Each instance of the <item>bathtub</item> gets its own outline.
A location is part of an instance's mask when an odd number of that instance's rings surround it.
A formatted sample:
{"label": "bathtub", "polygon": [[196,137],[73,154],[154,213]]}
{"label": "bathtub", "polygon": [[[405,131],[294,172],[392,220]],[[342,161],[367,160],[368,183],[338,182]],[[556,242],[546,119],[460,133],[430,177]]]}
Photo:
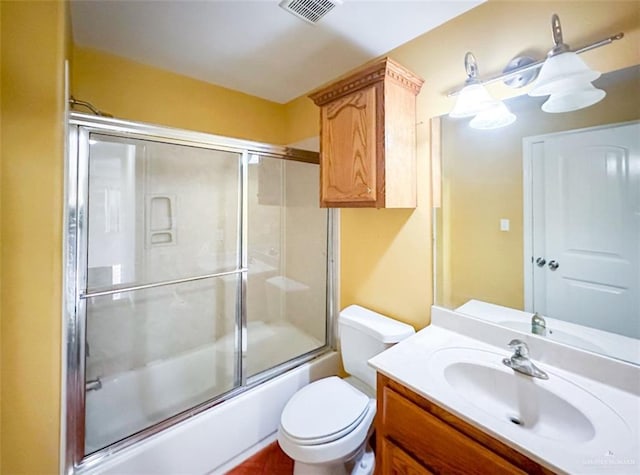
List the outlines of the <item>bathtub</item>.
{"label": "bathtub", "polygon": [[[336,352],[329,352],[174,426],[131,447],[108,456],[87,473],[217,473],[273,440],[283,406],[294,392],[311,381],[338,373],[338,358]],[[101,379],[102,389],[86,392],[86,446],[89,453],[231,389],[233,381],[234,335],[226,335],[215,342],[166,360],[158,361],[141,368]],[[248,375],[264,370],[265,361],[283,362],[299,354],[301,350],[320,347],[322,343],[286,322],[270,323],[255,321],[248,324],[249,348],[256,357],[247,359]]]}

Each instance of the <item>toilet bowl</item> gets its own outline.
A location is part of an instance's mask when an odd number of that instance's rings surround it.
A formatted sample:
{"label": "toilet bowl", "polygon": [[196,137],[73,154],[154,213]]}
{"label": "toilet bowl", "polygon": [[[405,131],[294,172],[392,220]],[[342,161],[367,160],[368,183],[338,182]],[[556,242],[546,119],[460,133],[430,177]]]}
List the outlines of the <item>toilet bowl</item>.
{"label": "toilet bowl", "polygon": [[368,444],[376,411],[375,388],[375,371],[366,365],[366,361],[398,341],[416,333],[412,327],[358,306],[350,306],[342,311],[338,320],[345,370],[353,375],[344,379],[334,376],[319,380],[306,386],[293,395],[283,410],[278,431],[278,441],[284,452],[294,460],[294,475],[372,475],[375,467],[374,455]]}
{"label": "toilet bowl", "polygon": [[319,380],[303,388],[292,397],[282,414],[278,437],[279,442],[284,452],[296,461],[295,475],[322,474],[342,475],[346,473],[345,464],[356,459],[358,455],[364,454],[365,444],[372,429],[376,410],[376,401],[338,377],[335,376]]}

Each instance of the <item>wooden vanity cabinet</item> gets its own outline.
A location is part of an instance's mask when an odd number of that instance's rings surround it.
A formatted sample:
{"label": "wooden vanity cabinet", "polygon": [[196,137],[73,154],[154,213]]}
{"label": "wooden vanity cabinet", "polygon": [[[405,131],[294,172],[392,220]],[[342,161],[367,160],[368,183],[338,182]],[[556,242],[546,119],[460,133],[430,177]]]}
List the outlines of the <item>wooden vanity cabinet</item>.
{"label": "wooden vanity cabinet", "polygon": [[510,447],[495,439],[384,375],[378,374],[377,388],[376,443],[376,475],[416,475],[437,474],[484,475],[543,474],[548,475],[553,473]]}
{"label": "wooden vanity cabinet", "polygon": [[309,96],[320,108],[320,207],[333,207],[416,208],[416,97],[424,81],[389,58],[383,58],[313,93]]}

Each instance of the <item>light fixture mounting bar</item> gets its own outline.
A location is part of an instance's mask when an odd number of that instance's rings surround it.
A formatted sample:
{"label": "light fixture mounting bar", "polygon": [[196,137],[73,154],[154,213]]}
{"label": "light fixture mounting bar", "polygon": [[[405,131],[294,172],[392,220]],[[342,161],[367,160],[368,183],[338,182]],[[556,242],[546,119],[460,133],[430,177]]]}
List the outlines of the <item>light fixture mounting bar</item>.
{"label": "light fixture mounting bar", "polygon": [[[512,70],[484,78],[476,78],[480,83],[484,85],[511,78],[528,71],[541,68],[547,58],[540,60]],[[624,37],[624,32],[619,33],[589,44],[572,51],[578,54],[611,44],[611,43]],[[447,93],[447,97],[457,96],[464,87],[465,86],[461,86]]]}

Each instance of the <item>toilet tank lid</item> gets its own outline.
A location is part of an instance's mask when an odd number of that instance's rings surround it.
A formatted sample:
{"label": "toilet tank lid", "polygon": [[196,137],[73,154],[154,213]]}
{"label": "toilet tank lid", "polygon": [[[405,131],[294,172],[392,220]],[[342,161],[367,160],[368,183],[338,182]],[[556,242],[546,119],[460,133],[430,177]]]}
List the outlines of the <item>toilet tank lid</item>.
{"label": "toilet tank lid", "polygon": [[340,311],[340,324],[355,328],[379,340],[384,343],[396,343],[410,336],[415,333],[415,329],[411,326],[357,305],[351,305]]}

